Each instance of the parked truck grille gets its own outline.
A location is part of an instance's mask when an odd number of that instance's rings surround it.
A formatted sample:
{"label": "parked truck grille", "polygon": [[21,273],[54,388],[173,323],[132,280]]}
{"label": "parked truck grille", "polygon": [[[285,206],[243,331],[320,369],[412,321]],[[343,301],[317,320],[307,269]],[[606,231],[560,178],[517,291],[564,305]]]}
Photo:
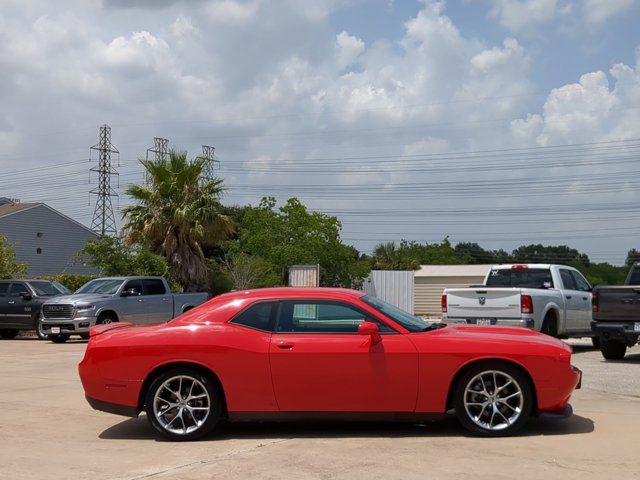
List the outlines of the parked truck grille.
{"label": "parked truck grille", "polygon": [[44,318],[49,319],[63,319],[72,318],[74,310],[72,305],[56,304],[54,305],[44,305],[43,310]]}

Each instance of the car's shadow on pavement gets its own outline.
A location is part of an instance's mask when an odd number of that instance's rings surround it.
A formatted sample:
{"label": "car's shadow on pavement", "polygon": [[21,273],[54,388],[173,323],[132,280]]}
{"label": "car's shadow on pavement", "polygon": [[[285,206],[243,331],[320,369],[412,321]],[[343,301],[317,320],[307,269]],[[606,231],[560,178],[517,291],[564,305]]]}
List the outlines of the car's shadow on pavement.
{"label": "car's shadow on pavement", "polygon": [[[382,437],[458,437],[471,436],[460,425],[454,415],[446,415],[442,419],[421,423],[388,422],[243,422],[222,424],[214,434],[206,437],[201,441],[215,441],[233,439],[325,438]],[[590,419],[574,414],[571,418],[561,419],[545,416],[533,418],[527,426],[516,435],[520,436],[564,435],[590,433],[594,431],[594,422]],[[125,420],[106,429],[98,437],[105,440],[118,440],[122,439],[164,441],[156,434],[143,415],[138,418]]]}

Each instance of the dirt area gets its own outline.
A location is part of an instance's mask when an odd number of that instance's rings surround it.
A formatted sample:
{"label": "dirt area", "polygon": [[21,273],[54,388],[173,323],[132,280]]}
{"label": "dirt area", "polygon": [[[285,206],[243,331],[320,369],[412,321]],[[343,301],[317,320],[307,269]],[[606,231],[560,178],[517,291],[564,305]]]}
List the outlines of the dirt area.
{"label": "dirt area", "polygon": [[575,345],[574,364],[584,371],[583,387],[573,397],[574,417],[566,420],[547,418],[535,419],[522,434],[514,438],[482,439],[468,436],[453,417],[423,425],[376,423],[320,423],[286,424],[262,423],[227,425],[215,436],[194,443],[172,443],[160,440],[152,432],[145,418],[128,419],[94,411],[86,404],[76,368],[85,348],[84,341],[58,345],[29,338],[20,338],[10,341],[0,341],[0,376],[3,388],[0,392],[0,466],[3,479],[161,479],[262,478],[367,479],[513,479],[548,478],[579,479],[640,478],[640,456],[638,452],[640,433],[640,347],[631,350],[626,360],[621,362],[606,362],[584,342],[569,342]]}

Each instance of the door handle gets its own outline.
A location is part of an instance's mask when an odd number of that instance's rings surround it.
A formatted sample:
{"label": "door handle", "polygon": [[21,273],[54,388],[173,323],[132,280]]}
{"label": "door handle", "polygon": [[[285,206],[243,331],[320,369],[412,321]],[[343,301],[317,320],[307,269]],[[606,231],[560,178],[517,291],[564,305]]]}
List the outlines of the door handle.
{"label": "door handle", "polygon": [[9,301],[8,300],[8,304],[15,304],[15,301],[11,301],[13,300]]}
{"label": "door handle", "polygon": [[167,298],[162,298],[162,301],[166,302],[170,300]]}
{"label": "door handle", "polygon": [[139,302],[143,303],[144,301],[144,299],[138,299]]}
{"label": "door handle", "polygon": [[566,295],[566,299],[572,299],[572,296],[568,295]]}
{"label": "door handle", "polygon": [[584,301],[585,299],[585,301],[588,300],[588,297],[582,297]]}
{"label": "door handle", "polygon": [[294,344],[289,342],[284,341],[280,341],[276,343],[276,346],[281,349],[288,350],[292,349],[294,346]]}

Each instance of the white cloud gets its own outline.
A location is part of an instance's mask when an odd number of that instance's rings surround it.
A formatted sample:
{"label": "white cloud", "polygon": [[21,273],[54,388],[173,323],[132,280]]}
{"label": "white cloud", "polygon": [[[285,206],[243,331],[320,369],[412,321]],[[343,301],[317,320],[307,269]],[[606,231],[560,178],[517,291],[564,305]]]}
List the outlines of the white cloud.
{"label": "white cloud", "polygon": [[345,68],[353,64],[353,62],[365,51],[365,45],[362,40],[354,36],[349,35],[345,30],[336,36],[337,52],[337,60],[339,68]]}
{"label": "white cloud", "polygon": [[559,0],[492,0],[493,6],[491,11],[491,15],[497,18],[501,24],[510,30],[516,32],[529,28],[538,23],[550,21],[559,14],[569,13],[566,6],[560,4]]}
{"label": "white cloud", "polygon": [[584,9],[586,17],[589,21],[595,23],[602,22],[613,16],[618,14],[626,10],[636,3],[636,0],[584,0]]}

